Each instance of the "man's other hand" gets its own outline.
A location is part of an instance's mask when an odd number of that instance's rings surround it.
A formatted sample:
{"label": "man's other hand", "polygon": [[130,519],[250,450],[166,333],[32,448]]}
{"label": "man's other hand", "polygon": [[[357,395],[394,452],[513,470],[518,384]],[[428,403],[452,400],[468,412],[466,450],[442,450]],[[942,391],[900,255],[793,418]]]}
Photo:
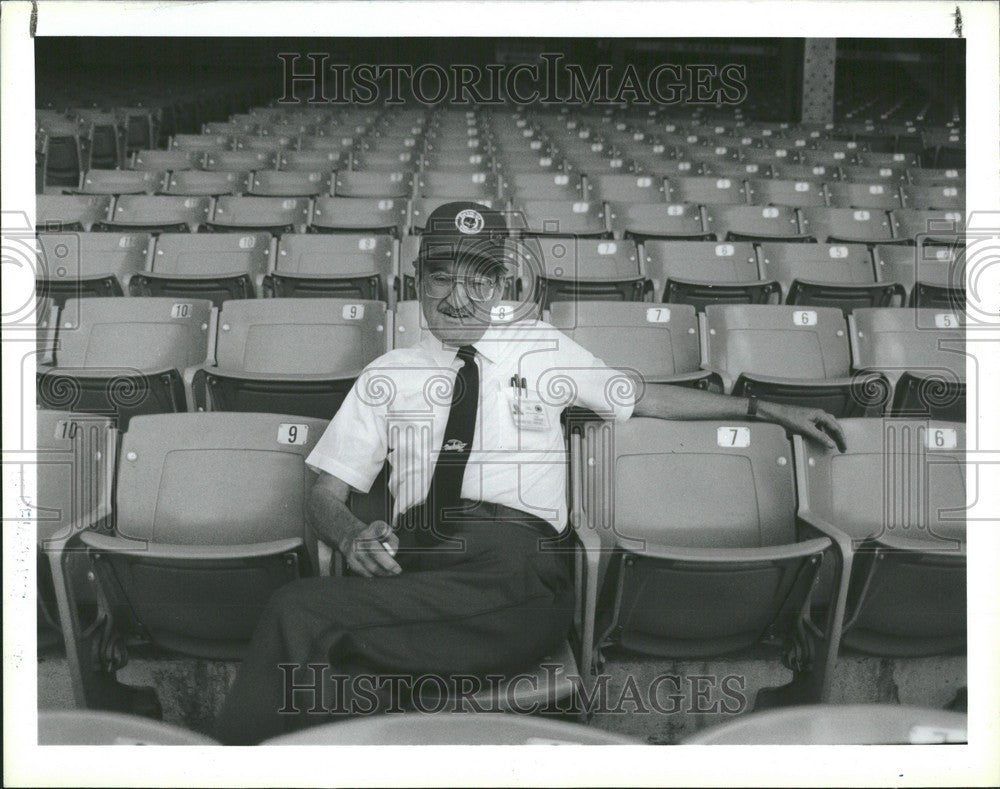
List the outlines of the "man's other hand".
{"label": "man's other hand", "polygon": [[831,449],[836,448],[841,452],[846,451],[846,444],[842,428],[835,417],[820,409],[808,408],[776,403],[760,401],[758,412],[765,420],[779,424],[792,433],[801,434],[807,438],[818,442]]}
{"label": "man's other hand", "polygon": [[377,520],[368,525],[365,529],[346,545],[341,546],[341,550],[345,557],[347,565],[355,572],[365,577],[390,576],[399,574],[402,570],[393,557],[398,547],[398,538],[386,521]]}

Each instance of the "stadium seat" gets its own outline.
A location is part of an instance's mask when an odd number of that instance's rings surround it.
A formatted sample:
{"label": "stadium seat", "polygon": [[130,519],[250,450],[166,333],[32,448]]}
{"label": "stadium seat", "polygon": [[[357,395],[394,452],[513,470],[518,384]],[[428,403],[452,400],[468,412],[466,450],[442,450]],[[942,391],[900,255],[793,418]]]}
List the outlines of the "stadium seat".
{"label": "stadium seat", "polygon": [[841,172],[845,181],[863,184],[882,182],[888,185],[898,185],[905,182],[907,178],[906,170],[904,165],[893,167],[841,166]]}
{"label": "stadium seat", "polygon": [[706,228],[720,241],[797,241],[801,242],[809,240],[809,235],[800,228],[796,209],[784,206],[712,205],[704,208],[704,219]]}
{"label": "stadium seat", "polygon": [[901,152],[893,153],[871,152],[861,152],[857,154],[857,164],[866,167],[885,167],[896,168],[903,167],[907,168],[920,166],[920,158],[918,154]]}
{"label": "stadium seat", "polygon": [[771,165],[765,164],[725,161],[727,162],[712,162],[710,166],[703,166],[703,174],[736,180],[751,179],[761,179],[774,177]]}
{"label": "stadium seat", "polygon": [[36,195],[36,225],[39,231],[49,230],[54,231],[89,231],[92,226],[108,219],[113,203],[112,196],[66,195]]}
{"label": "stadium seat", "polygon": [[315,201],[308,231],[316,233],[363,233],[390,234],[398,238],[403,233],[408,221],[409,211],[408,200],[388,198],[351,198],[317,197]]}
{"label": "stadium seat", "polygon": [[682,741],[683,745],[809,745],[820,746],[843,745],[924,745],[968,742],[968,719],[965,713],[890,703],[875,704],[828,704],[798,705],[786,708],[746,714],[697,732]]}
{"label": "stadium seat", "polygon": [[274,269],[265,280],[265,288],[278,297],[336,296],[342,298],[389,301],[397,268],[395,242],[389,235],[331,234],[315,235],[287,234],[279,240]]}
{"label": "stadium seat", "polygon": [[130,293],[137,296],[170,296],[176,298],[210,299],[216,308],[228,299],[253,298],[260,293],[263,278],[268,270],[271,258],[271,238],[265,233],[185,234],[163,233],[156,239],[151,271],[132,277]]}
{"label": "stadium seat", "polygon": [[333,172],[345,164],[345,157],[337,152],[331,151],[283,150],[279,156],[279,166],[281,170],[292,172]]}
{"label": "stadium seat", "polygon": [[81,185],[75,192],[81,194],[115,195],[132,194],[151,194],[162,189],[166,175],[162,172],[147,170],[88,170],[83,176]]}
{"label": "stadium seat", "polygon": [[170,149],[183,150],[196,152],[225,151],[232,150],[232,138],[228,135],[190,134],[174,134],[170,142]]}
{"label": "stadium seat", "polygon": [[272,151],[254,151],[242,150],[238,151],[218,150],[213,149],[206,152],[204,156],[204,169],[210,171],[247,172],[258,170],[266,170],[275,169],[277,162],[277,154]]}
{"label": "stadium seat", "polygon": [[309,198],[275,197],[251,197],[226,195],[216,199],[211,219],[205,224],[208,229],[217,232],[269,232],[274,235],[299,231],[309,223],[310,215],[310,202]]}
{"label": "stadium seat", "polygon": [[746,205],[747,199],[743,181],[727,178],[717,178],[709,176],[699,177],[671,177],[667,180],[667,201],[673,203],[683,202],[704,205]]}
{"label": "stadium seat", "polygon": [[[41,409],[36,412],[37,440],[36,486],[37,532],[36,538],[38,547],[37,575],[39,634],[58,639],[62,636],[60,611],[68,602],[59,596],[68,583],[74,607],[96,603],[96,598],[86,575],[88,568],[80,555],[68,557],[61,567],[53,567],[48,558],[58,552],[62,543],[95,520],[105,517],[110,510],[116,434],[108,417]],[[57,576],[60,584],[53,584]]]}
{"label": "stadium seat", "polygon": [[548,236],[590,238],[609,238],[611,234],[603,202],[579,202],[539,200],[522,202],[519,210],[515,209],[509,221],[512,231],[531,236]]}
{"label": "stadium seat", "polygon": [[60,314],[53,365],[39,365],[37,376],[37,396],[40,407],[63,411],[79,411],[116,417],[118,426],[124,430],[130,418],[138,414],[173,412],[187,410],[181,373],[186,367],[202,363],[210,356],[215,325],[211,302],[198,300],[180,301],[173,298],[95,298],[68,299]]}
{"label": "stadium seat", "polygon": [[887,210],[902,207],[897,186],[893,184],[874,183],[870,184],[848,183],[832,183],[827,185],[830,206],[836,208],[876,209]]}
{"label": "stadium seat", "polygon": [[95,228],[104,231],[146,232],[152,233],[169,232],[195,232],[208,221],[211,203],[208,197],[157,196],[139,195],[124,195],[117,198],[109,220],[96,223]]}
{"label": "stadium seat", "polygon": [[847,449],[843,454],[795,438],[796,464],[800,485],[800,519],[829,534],[835,545],[838,562],[830,617],[836,624],[827,647],[832,651],[837,646],[884,657],[912,657],[962,652],[966,643],[966,511],[965,427],[960,423],[921,419],[851,420],[842,421]]}
{"label": "stadium seat", "polygon": [[902,207],[909,209],[952,211],[965,212],[965,186],[929,186],[903,185],[900,189],[902,200]]}
{"label": "stadium seat", "polygon": [[464,172],[468,173],[483,171],[492,173],[496,171],[497,164],[493,157],[477,153],[455,152],[437,152],[423,155],[419,161],[420,169],[426,171],[455,172]]}
{"label": "stadium seat", "polygon": [[871,244],[892,242],[892,236],[888,217],[884,211],[873,209],[828,208],[805,208],[799,210],[801,232],[821,243],[864,243]]}
{"label": "stadium seat", "polygon": [[400,152],[392,148],[391,150],[366,150],[362,152],[352,153],[350,169],[356,171],[397,171],[410,174],[420,169],[420,157],[410,150]]}
{"label": "stadium seat", "polygon": [[965,186],[965,170],[956,168],[936,169],[928,168],[908,169],[910,184],[920,186]]}
{"label": "stadium seat", "polygon": [[768,205],[793,207],[826,206],[826,199],[823,183],[815,181],[800,181],[768,179],[747,180],[747,187],[748,199],[751,205]]}
{"label": "stadium seat", "polygon": [[64,556],[84,545],[104,599],[124,599],[128,616],[116,612],[104,601],[104,627],[85,631],[73,615],[64,623],[65,641],[73,646],[78,667],[73,677],[79,707],[121,709],[121,700],[109,693],[122,662],[122,640],[136,630],[159,648],[205,658],[240,659],[269,596],[277,588],[299,576],[313,573],[314,540],[305,522],[305,500],[312,474],[304,462],[327,422],[280,414],[154,414],[134,419],[123,439],[117,466],[113,531],[86,530],[65,547]]}
{"label": "stadium seat", "polygon": [[634,175],[618,175],[602,174],[592,177],[588,177],[588,181],[593,181],[593,190],[595,199],[601,199],[609,202],[624,203],[663,203],[665,199],[665,187],[661,177],[638,174]]}
{"label": "stadium seat", "polygon": [[902,289],[902,303],[906,306],[923,307],[964,312],[965,306],[964,269],[965,265],[964,251],[959,248],[921,244],[916,246],[890,245],[876,245],[873,250],[876,276],[879,282],[898,283]]}
{"label": "stadium seat", "polygon": [[233,138],[235,150],[259,152],[267,154],[279,155],[280,151],[293,149],[296,144],[296,138],[290,135],[270,134],[272,135],[238,135]]}
{"label": "stadium seat", "polygon": [[[426,219],[440,206],[456,200],[456,197],[444,197],[416,198],[410,201],[410,206],[408,224],[410,233],[418,235],[425,231]],[[483,197],[469,198],[469,200],[500,211],[504,211],[504,204],[502,200]]]}
{"label": "stadium seat", "polygon": [[[641,745],[646,743],[622,735],[579,724],[532,715],[518,714],[514,711],[540,706],[565,697],[574,692],[565,665],[554,659],[560,669],[556,687],[550,689],[548,679],[539,668],[537,680],[509,684],[501,683],[492,699],[473,696],[466,705],[467,709],[501,710],[511,706],[513,714],[481,714],[473,711],[434,715],[412,713],[358,717],[353,720],[313,727],[265,741],[263,745],[284,746],[322,745],[326,746],[359,745],[420,746],[473,745]],[[519,684],[531,689],[540,688],[545,691],[530,699],[529,691],[519,690]]]}
{"label": "stadium seat", "polygon": [[152,240],[147,234],[87,233],[41,233],[37,235],[43,258],[36,281],[36,292],[52,299],[57,306],[62,307],[67,298],[90,296],[119,296],[128,292],[130,278],[148,268]]}
{"label": "stadium seat", "polygon": [[373,197],[406,199],[412,196],[413,188],[413,177],[411,173],[397,172],[359,171],[341,170],[335,174],[333,186],[333,195],[340,197]]}
{"label": "stadium seat", "polygon": [[164,194],[186,196],[216,196],[228,194],[241,194],[249,190],[250,182],[250,173],[189,170],[172,172],[167,180]]}
{"label": "stadium seat", "polygon": [[81,173],[85,168],[84,150],[76,123],[66,120],[46,123],[39,131],[36,143],[36,154],[39,158],[40,170],[39,188],[46,186],[56,186],[79,187]]}
{"label": "stadium seat", "polygon": [[708,305],[705,310],[707,368],[719,373],[727,391],[740,396],[757,395],[763,399],[822,409],[837,416],[864,416],[871,410],[878,410],[888,399],[888,385],[878,373],[852,377],[846,327],[841,310],[829,307],[803,308],[781,305]]}
{"label": "stadium seat", "polygon": [[668,241],[649,239],[644,241],[641,248],[645,274],[652,282],[654,299],[677,304],[690,304],[700,311],[709,303],[736,303],[759,304],[768,303],[778,292],[777,283],[761,277],[753,245],[749,242],[719,243],[708,241]]}
{"label": "stadium seat", "polygon": [[191,151],[181,150],[138,150],[133,153],[130,162],[130,169],[136,170],[167,171],[182,171],[196,169],[201,160],[200,154]]}
{"label": "stadium seat", "polygon": [[676,240],[702,240],[714,238],[714,233],[705,229],[700,207],[689,204],[672,204],[608,203],[609,220],[616,235],[639,242],[648,239],[658,238]]}
{"label": "stadium seat", "polygon": [[762,270],[765,277],[775,279],[780,283],[783,303],[817,306],[838,307],[846,313],[857,307],[872,307],[891,306],[895,297],[902,295],[899,285],[893,281],[877,284],[870,255],[866,246],[855,244],[834,245],[824,244],[775,244],[765,243],[760,248]]}
{"label": "stadium seat", "polygon": [[[792,448],[780,426],[757,423],[684,422],[634,418],[623,424],[587,423],[582,438],[572,437],[573,528],[587,549],[584,588],[584,645],[581,667],[590,670],[589,645],[595,643],[598,655],[612,644],[631,652],[677,659],[710,658],[740,651],[764,642],[787,647],[797,640],[796,626],[830,540],[824,536],[800,541],[796,527]],[[595,611],[601,576],[607,574],[615,592],[608,610],[601,610],[595,632]],[[807,671],[809,666],[792,664],[795,671]]]}
{"label": "stadium seat", "polygon": [[552,173],[504,171],[502,175],[502,192],[513,200],[528,201],[546,200],[551,201],[583,201],[588,199],[589,192],[580,174],[558,172]]}
{"label": "stadium seat", "polygon": [[890,415],[894,416],[919,417],[960,422],[965,421],[965,377],[966,361],[963,313],[927,308],[904,310],[896,308],[857,309],[848,318],[852,343],[853,365],[857,370],[877,371],[885,375],[894,385]]}
{"label": "stadium seat", "polygon": [[552,302],[562,300],[643,301],[648,288],[648,281],[642,276],[637,250],[634,242],[628,240],[620,242],[590,239],[540,237],[526,240],[522,248],[522,256],[519,267],[522,300],[538,302],[545,311]]}
{"label": "stadium seat", "polygon": [[260,170],[252,174],[248,195],[268,197],[309,197],[328,192],[330,185],[331,174],[327,172],[286,171]]}
{"label": "stadium seat", "polygon": [[556,301],[550,305],[550,323],[603,361],[609,367],[627,372],[643,383],[666,383],[687,385],[705,389],[719,384],[711,373],[700,369],[700,352],[696,313],[690,305],[662,305],[645,303],[602,301]]}
{"label": "stadium seat", "polygon": [[332,418],[363,367],[387,349],[386,306],[384,302],[326,298],[312,299],[240,299],[224,303],[220,317],[215,363],[193,367],[185,373],[195,408],[216,411],[251,411],[295,414],[325,418]]}
{"label": "stadium seat", "polygon": [[806,165],[780,162],[771,165],[772,177],[795,181],[804,180],[822,181],[827,184],[841,180],[841,173],[839,167],[830,167],[822,165]]}
{"label": "stadium seat", "polygon": [[83,139],[87,147],[85,158],[87,169],[115,169],[122,166],[124,159],[124,141],[115,114],[93,109],[82,109],[74,112]]}
{"label": "stadium seat", "polygon": [[933,242],[948,244],[953,244],[962,240],[965,229],[965,216],[963,211],[927,211],[911,209],[898,209],[891,212],[892,229],[895,240],[902,243]]}
{"label": "stadium seat", "polygon": [[497,200],[499,186],[495,175],[487,172],[454,172],[422,171],[416,174],[416,194],[421,197],[449,197],[453,196],[474,201],[483,197]]}

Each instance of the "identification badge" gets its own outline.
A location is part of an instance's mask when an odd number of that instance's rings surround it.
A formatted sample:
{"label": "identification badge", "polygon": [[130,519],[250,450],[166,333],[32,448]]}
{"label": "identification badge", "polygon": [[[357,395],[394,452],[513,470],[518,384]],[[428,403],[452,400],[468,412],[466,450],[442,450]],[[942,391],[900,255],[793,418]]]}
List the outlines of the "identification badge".
{"label": "identification badge", "polygon": [[548,429],[550,425],[548,413],[542,402],[537,399],[518,394],[515,390],[506,392],[511,415],[515,425],[520,430],[543,431]]}

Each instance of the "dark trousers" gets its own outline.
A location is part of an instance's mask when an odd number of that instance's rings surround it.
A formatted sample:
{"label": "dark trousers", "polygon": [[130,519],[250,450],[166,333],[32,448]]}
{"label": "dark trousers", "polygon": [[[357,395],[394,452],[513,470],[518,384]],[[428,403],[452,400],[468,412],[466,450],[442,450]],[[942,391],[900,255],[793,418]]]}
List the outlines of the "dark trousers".
{"label": "dark trousers", "polygon": [[[371,694],[357,696],[350,683],[333,687],[332,677],[379,675],[438,676],[514,673],[530,667],[565,641],[574,611],[571,535],[559,536],[544,520],[494,504],[470,504],[463,516],[446,528],[427,529],[421,518],[401,518],[396,530],[401,544],[396,558],[404,571],[398,576],[370,578],[355,576],[304,578],[278,589],[266,607],[217,724],[216,737],[225,744],[251,744],[284,733],[370,708]],[[399,701],[388,700],[381,688],[378,709]],[[322,670],[331,681],[320,680],[321,695],[314,690]],[[292,684],[308,689],[289,693]]]}

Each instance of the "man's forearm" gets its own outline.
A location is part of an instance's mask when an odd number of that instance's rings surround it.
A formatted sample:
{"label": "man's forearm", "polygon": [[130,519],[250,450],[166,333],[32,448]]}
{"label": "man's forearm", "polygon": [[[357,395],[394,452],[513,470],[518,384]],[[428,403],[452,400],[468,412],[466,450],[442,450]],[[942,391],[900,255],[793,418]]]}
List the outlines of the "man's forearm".
{"label": "man's forearm", "polygon": [[310,523],[320,540],[345,552],[344,548],[368,526],[354,515],[344,502],[339,499],[331,489],[317,485],[313,488],[308,500],[308,512]]}
{"label": "man's forearm", "polygon": [[[640,399],[635,403],[634,416],[678,420],[719,419],[726,420],[746,419],[748,399],[717,394],[691,388],[662,384],[646,384]],[[766,404],[761,401],[758,413],[763,418],[767,417]]]}

